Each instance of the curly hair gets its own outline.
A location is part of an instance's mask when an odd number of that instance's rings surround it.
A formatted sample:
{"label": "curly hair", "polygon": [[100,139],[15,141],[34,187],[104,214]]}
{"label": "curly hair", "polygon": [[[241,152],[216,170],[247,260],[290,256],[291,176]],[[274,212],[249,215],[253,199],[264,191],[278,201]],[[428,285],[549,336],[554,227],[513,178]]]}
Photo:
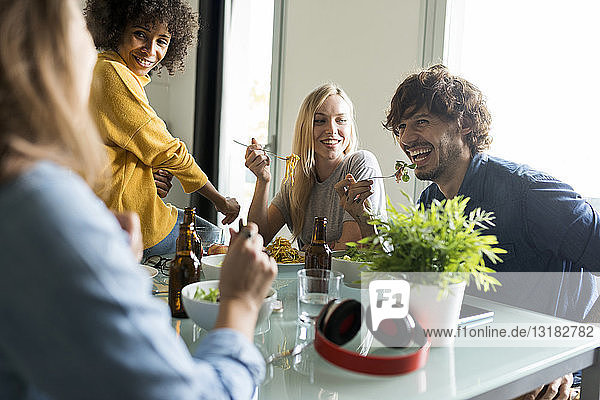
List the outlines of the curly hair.
{"label": "curly hair", "polygon": [[393,132],[398,132],[398,127],[402,120],[410,117],[423,106],[427,107],[429,111],[447,121],[455,121],[459,127],[468,127],[472,130],[465,137],[472,155],[488,149],[493,139],[489,134],[491,122],[491,116],[487,108],[485,99],[481,91],[477,87],[466,80],[457,76],[453,76],[444,65],[438,64],[407,77],[397,89],[391,101],[391,105],[383,125],[387,129]]}
{"label": "curly hair", "polygon": [[185,0],[87,0],[84,9],[84,14],[88,28],[98,50],[116,50],[121,40],[127,25],[131,23],[165,23],[171,36],[170,43],[166,55],[154,69],[158,71],[164,66],[168,71],[170,75],[183,70],[188,48],[196,42],[199,24],[198,16]]}

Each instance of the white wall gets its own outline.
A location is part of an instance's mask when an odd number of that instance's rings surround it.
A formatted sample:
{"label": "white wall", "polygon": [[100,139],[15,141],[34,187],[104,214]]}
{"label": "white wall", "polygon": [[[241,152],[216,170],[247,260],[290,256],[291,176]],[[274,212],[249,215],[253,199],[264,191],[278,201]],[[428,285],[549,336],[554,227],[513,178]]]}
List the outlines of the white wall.
{"label": "white wall", "polygon": [[[327,81],[336,82],[348,93],[355,105],[360,143],[360,147],[372,151],[378,158],[384,174],[392,174],[395,159],[407,159],[394,143],[391,133],[382,128],[385,112],[398,84],[410,73],[421,67],[423,55],[424,0],[378,0],[374,1],[354,0],[290,0],[285,2],[284,17],[284,47],[283,51],[280,111],[281,120],[278,144],[280,154],[288,154],[291,149],[294,124],[301,101],[312,89]],[[403,190],[413,197],[414,178],[408,183],[397,184],[393,179],[386,180],[386,191],[394,203],[406,201],[399,190]]]}

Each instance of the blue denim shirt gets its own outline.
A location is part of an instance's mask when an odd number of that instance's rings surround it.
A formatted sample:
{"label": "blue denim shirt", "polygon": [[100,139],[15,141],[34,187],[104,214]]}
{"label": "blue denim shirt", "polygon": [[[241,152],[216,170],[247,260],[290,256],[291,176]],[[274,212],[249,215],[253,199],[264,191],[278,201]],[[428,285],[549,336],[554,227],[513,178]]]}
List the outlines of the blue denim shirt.
{"label": "blue denim shirt", "polygon": [[185,345],[172,328],[167,303],[150,296],[151,282],[137,263],[128,247],[127,236],[104,205],[77,176],[51,163],[41,163],[15,180],[0,184],[0,208],[2,215],[0,226],[0,272],[2,279],[0,294],[0,399],[182,399],[250,399],[264,374],[264,360],[255,346],[239,332],[229,329],[218,329],[207,334],[192,357]]}
{"label": "blue denim shirt", "polygon": [[[501,274],[503,287],[496,293],[487,293],[485,297],[522,307],[573,320],[582,320],[598,295],[594,278],[589,271],[600,272],[600,220],[597,212],[568,185],[542,172],[534,170],[527,166],[490,156],[484,153],[477,153],[473,158],[457,194],[470,198],[467,208],[467,213],[478,207],[486,211],[494,211],[496,225],[483,233],[497,235],[500,247],[509,253],[502,255],[503,263],[489,266],[500,272],[519,272],[524,274]],[[446,198],[434,182],[422,192],[419,201],[427,206],[435,199],[442,200]],[[470,293],[475,294],[472,287]]]}

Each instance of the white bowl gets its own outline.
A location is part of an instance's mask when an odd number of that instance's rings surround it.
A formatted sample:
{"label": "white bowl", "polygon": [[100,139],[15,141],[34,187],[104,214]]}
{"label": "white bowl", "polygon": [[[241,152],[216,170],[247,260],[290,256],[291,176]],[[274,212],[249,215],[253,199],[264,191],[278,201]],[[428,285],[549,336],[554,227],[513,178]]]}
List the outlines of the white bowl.
{"label": "white bowl", "polygon": [[[364,305],[364,304],[368,304],[368,288],[362,289],[360,286],[356,287],[356,285],[350,286],[345,283],[343,283],[341,290],[341,295],[343,299],[353,299],[359,302]],[[363,295],[366,297],[363,299]],[[362,301],[365,300],[365,302]]]}
{"label": "white bowl", "polygon": [[202,257],[201,261],[202,267],[204,274],[206,280],[219,280],[223,261],[226,254],[218,254],[214,255],[207,255]]}
{"label": "white bowl", "polygon": [[366,269],[365,265],[370,264],[366,262],[361,262],[355,261],[345,260],[341,258],[332,257],[331,270],[338,271],[344,274],[343,280],[345,285],[356,288],[360,288],[361,284],[358,282],[361,278],[361,271],[365,271]]}
{"label": "white bowl", "polygon": [[158,270],[156,268],[143,264],[139,264],[139,266],[143,268],[148,275],[149,278],[153,278],[158,274]]}
{"label": "white bowl", "polygon": [[[201,327],[208,330],[213,328],[216,321],[219,307],[219,303],[215,303],[203,300],[195,300],[194,297],[197,289],[202,289],[206,292],[211,288],[218,288],[219,280],[210,280],[189,284],[182,289],[182,299],[185,311],[194,322]],[[277,298],[277,292],[270,287],[268,295],[264,300],[258,314],[257,325],[263,325],[272,313],[273,304]]]}

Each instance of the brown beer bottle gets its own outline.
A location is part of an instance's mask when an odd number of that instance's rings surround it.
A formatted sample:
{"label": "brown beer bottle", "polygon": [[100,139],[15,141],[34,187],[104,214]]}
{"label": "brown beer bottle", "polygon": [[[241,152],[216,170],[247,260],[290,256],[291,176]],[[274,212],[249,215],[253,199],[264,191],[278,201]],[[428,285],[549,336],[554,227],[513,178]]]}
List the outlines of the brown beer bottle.
{"label": "brown beer bottle", "polygon": [[314,229],[311,243],[308,249],[305,253],[305,269],[321,269],[330,270],[331,268],[332,251],[331,250],[326,242],[326,231],[327,217],[315,217],[314,222]]}
{"label": "brown beer bottle", "polygon": [[200,262],[203,255],[202,245],[201,244],[201,240],[196,231],[195,224],[195,218],[196,214],[195,212],[195,208],[191,207],[186,207],[184,210],[183,224],[189,225],[192,229],[193,243],[192,250]]}
{"label": "brown beer bottle", "polygon": [[174,260],[170,263],[169,272],[169,284],[168,301],[172,316],[180,318],[188,318],[183,306],[181,295],[181,291],[183,287],[191,283],[198,282],[201,277],[202,270],[199,262],[192,250],[193,241],[192,234],[193,231],[190,226],[182,223],[179,227],[179,236],[176,243],[176,255]]}

